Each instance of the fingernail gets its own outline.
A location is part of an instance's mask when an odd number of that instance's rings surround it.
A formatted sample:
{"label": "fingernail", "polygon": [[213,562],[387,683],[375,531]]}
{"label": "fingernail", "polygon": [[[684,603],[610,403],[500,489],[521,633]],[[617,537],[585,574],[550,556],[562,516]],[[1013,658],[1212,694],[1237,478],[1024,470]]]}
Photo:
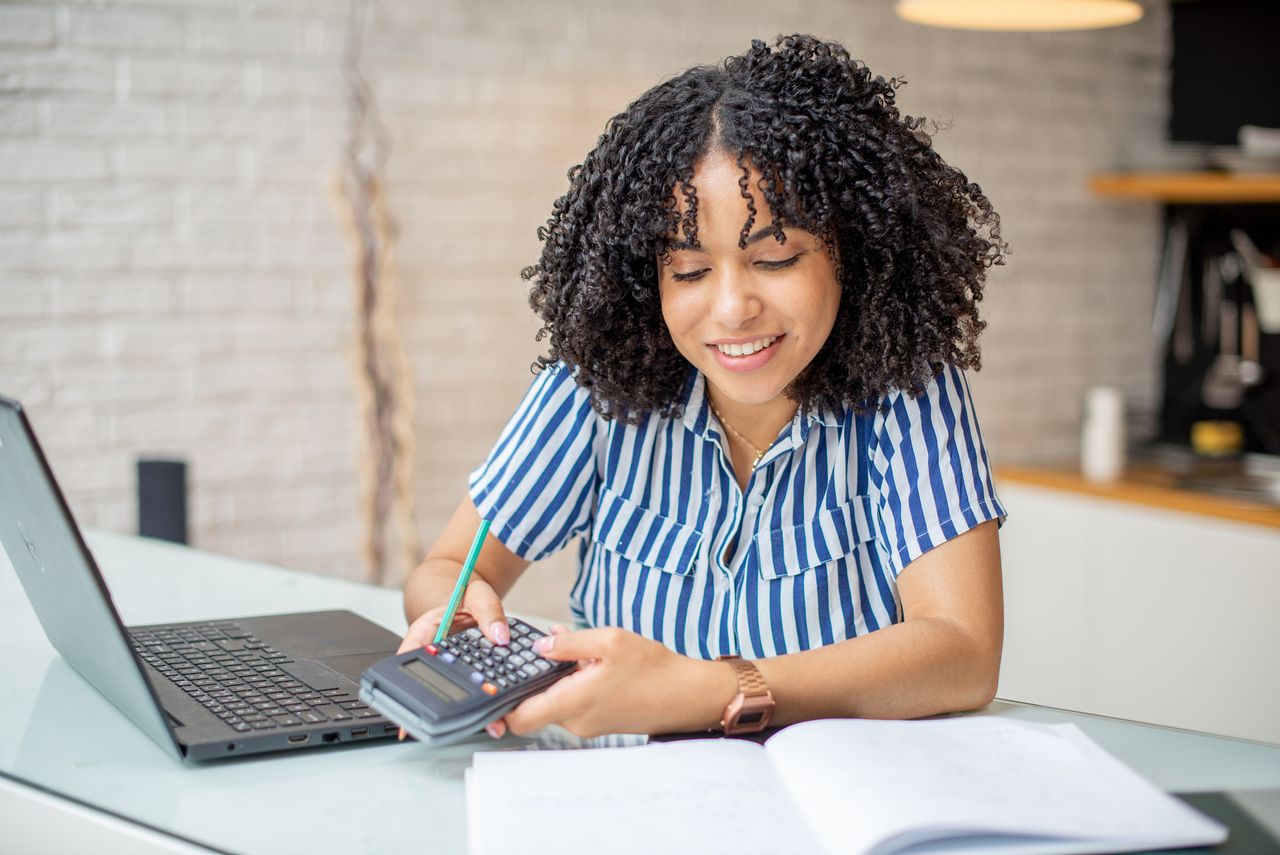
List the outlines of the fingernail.
{"label": "fingernail", "polygon": [[544,654],[552,650],[554,643],[554,636],[546,635],[535,640],[532,646],[533,650],[540,654]]}
{"label": "fingernail", "polygon": [[496,722],[492,722],[486,725],[486,730],[492,738],[497,739],[501,737],[501,734],[498,730],[498,726]]}
{"label": "fingernail", "polygon": [[398,733],[398,741],[404,741],[406,737],[406,733],[402,727]]}
{"label": "fingernail", "polygon": [[493,639],[499,644],[508,644],[510,638],[508,625],[502,621],[496,621],[492,623],[490,628]]}

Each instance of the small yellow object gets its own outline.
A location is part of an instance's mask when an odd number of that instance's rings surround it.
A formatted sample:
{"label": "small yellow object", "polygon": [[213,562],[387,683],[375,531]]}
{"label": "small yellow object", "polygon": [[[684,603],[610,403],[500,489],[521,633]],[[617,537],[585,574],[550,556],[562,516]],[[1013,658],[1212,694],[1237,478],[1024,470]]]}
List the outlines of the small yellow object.
{"label": "small yellow object", "polygon": [[1215,420],[1193,422],[1191,429],[1191,444],[1196,453],[1208,456],[1223,456],[1237,453],[1242,450],[1244,443],[1243,429],[1239,423],[1231,421]]}

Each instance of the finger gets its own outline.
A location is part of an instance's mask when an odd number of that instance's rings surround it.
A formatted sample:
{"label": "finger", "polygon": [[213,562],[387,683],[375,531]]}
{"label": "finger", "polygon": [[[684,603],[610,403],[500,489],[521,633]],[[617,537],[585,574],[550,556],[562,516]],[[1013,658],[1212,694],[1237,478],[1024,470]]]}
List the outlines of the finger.
{"label": "finger", "polygon": [[533,645],[534,652],[546,658],[560,661],[598,659],[605,658],[612,647],[614,638],[619,630],[610,627],[575,631],[543,636],[535,641]]}
{"label": "finger", "polygon": [[571,631],[570,629],[562,624],[556,623],[551,628],[551,632],[558,635],[567,633]]}
{"label": "finger", "polygon": [[499,739],[505,734],[507,727],[504,719],[498,719],[486,725],[486,730],[492,738]]}
{"label": "finger", "polygon": [[505,716],[505,722],[512,734],[521,735],[563,720],[581,708],[582,700],[578,689],[582,684],[583,675],[578,671],[555,683],[545,691],[527,698]]}
{"label": "finger", "polygon": [[398,741],[404,741],[407,735],[405,730],[402,726],[398,731]]}
{"label": "finger", "polygon": [[467,609],[474,617],[481,630],[492,643],[504,645],[509,643],[510,635],[506,616],[497,593],[484,580],[475,580],[469,585],[464,599]]}

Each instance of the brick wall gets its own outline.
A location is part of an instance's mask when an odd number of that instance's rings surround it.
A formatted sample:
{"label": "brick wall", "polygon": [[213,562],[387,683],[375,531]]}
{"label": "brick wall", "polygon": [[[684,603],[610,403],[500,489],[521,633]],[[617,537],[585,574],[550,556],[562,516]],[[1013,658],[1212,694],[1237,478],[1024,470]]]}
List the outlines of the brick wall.
{"label": "brick wall", "polygon": [[[175,453],[192,461],[192,539],[202,548],[358,578],[358,422],[350,364],[353,317],[347,245],[327,200],[327,183],[339,165],[344,127],[340,64],[347,4],[333,0],[141,0],[125,3],[0,3],[0,391],[24,399],[81,523],[123,531],[135,527],[132,462],[138,454]],[[1084,182],[1126,138],[1158,138],[1167,118],[1168,10],[1159,0],[1136,27],[1072,34],[1003,35],[932,30],[899,22],[883,0],[809,0],[786,7],[762,2],[655,3],[399,1],[377,4],[366,40],[366,65],[394,140],[389,200],[400,227],[402,327],[416,375],[420,532],[428,544],[463,494],[466,473],[486,452],[526,384],[538,345],[518,272],[539,250],[534,232],[609,116],[663,76],[743,50],[751,38],[798,30],[838,38],[877,73],[910,80],[899,93],[904,112],[951,121],[936,147],[984,188],[1000,212],[1015,255],[991,276],[984,370],[973,378],[987,440],[998,461],[1069,458],[1074,452],[1082,391],[1095,382],[1118,384],[1139,409],[1154,400],[1154,353],[1147,333],[1160,239],[1157,207],[1090,199]],[[568,556],[537,572],[548,584],[520,583],[529,607],[562,614]]]}

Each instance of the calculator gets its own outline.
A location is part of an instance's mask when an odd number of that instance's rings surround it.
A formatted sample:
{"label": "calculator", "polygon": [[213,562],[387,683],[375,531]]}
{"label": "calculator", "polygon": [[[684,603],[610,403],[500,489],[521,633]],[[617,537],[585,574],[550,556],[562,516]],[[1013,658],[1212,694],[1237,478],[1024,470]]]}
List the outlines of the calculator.
{"label": "calculator", "polygon": [[486,724],[500,718],[529,696],[539,693],[577,668],[576,661],[555,661],[540,656],[531,649],[534,641],[546,634],[519,619],[509,618],[510,642],[507,646],[492,643],[476,628],[465,630],[436,643],[382,659],[366,669],[361,679],[360,699],[424,743],[435,746],[451,744],[481,730]]}

